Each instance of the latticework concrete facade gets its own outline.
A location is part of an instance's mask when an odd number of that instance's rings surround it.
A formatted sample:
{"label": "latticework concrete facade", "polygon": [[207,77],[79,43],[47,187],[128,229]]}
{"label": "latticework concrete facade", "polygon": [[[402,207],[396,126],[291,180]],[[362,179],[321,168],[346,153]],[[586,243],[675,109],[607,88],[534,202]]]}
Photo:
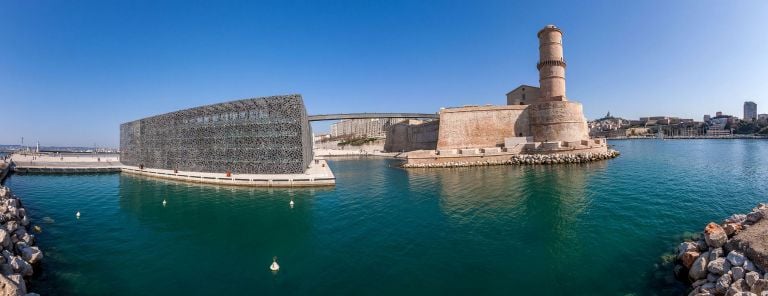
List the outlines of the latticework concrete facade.
{"label": "latticework concrete facade", "polygon": [[312,149],[311,128],[308,121],[306,111],[301,95],[287,95],[240,100],[188,109],[142,119],[122,124],[120,128],[121,162],[126,165],[150,168],[203,172],[223,172],[230,171],[236,174],[290,174],[303,173],[312,161]]}

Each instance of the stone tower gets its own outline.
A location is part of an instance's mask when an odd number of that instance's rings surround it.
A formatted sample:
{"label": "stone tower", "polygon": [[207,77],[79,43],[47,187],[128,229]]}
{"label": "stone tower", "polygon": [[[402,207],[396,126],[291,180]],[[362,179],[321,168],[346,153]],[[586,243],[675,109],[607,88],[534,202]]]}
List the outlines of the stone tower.
{"label": "stone tower", "polygon": [[539,61],[536,66],[539,71],[540,91],[541,101],[566,101],[565,86],[565,73],[566,63],[563,56],[562,37],[562,33],[560,29],[553,25],[547,25],[537,33],[539,41]]}
{"label": "stone tower", "polygon": [[554,25],[547,25],[536,34],[539,40],[539,61],[537,65],[540,81],[540,97],[537,103],[532,104],[528,109],[531,132],[535,142],[569,142],[574,143],[589,139],[587,124],[583,114],[582,104],[566,100],[565,88],[565,72],[566,64],[563,56],[562,37],[562,31]]}

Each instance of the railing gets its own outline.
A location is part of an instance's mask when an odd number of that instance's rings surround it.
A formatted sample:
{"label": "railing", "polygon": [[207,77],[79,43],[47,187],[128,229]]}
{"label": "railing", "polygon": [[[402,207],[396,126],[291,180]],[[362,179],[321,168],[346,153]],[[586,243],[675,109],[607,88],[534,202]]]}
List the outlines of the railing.
{"label": "railing", "polygon": [[385,118],[428,118],[435,119],[439,118],[439,115],[435,113],[342,113],[338,114],[330,114],[312,115],[308,116],[309,121],[339,120],[346,119],[362,119]]}
{"label": "railing", "polygon": [[566,63],[563,57],[558,60],[549,60],[541,61],[537,63],[537,69],[540,70],[545,65],[550,65],[566,67]]}

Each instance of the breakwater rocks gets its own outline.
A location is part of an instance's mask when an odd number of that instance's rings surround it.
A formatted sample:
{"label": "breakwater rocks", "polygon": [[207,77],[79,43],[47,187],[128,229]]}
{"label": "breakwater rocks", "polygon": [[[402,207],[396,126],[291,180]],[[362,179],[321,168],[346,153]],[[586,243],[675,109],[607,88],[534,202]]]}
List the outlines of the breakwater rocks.
{"label": "breakwater rocks", "polygon": [[467,161],[460,161],[433,163],[402,164],[403,168],[441,168],[458,167],[481,166],[506,165],[541,165],[564,164],[585,163],[615,158],[621,154],[615,150],[609,150],[604,153],[557,154],[519,154],[511,155],[507,160],[489,160]]}
{"label": "breakwater rocks", "polygon": [[34,275],[34,266],[37,266],[43,257],[43,253],[35,245],[35,236],[29,232],[31,225],[25,209],[18,198],[6,187],[0,185],[0,248],[1,246],[0,257],[0,295],[38,295],[34,293],[27,294],[24,278]]}
{"label": "breakwater rocks", "polygon": [[690,285],[690,291],[688,295],[703,296],[712,295],[730,295],[757,296],[768,295],[768,260],[768,214],[768,205],[760,204],[748,214],[735,214],[727,218],[720,224],[712,222],[706,225],[702,233],[693,239],[680,244],[677,249],[677,263],[674,269],[675,276],[679,279]]}

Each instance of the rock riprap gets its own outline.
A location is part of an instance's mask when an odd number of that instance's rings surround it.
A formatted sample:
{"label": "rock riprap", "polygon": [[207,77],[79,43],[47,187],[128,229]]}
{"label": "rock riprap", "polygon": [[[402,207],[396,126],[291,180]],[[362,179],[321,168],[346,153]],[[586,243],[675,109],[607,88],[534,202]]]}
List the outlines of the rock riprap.
{"label": "rock riprap", "polygon": [[18,198],[6,187],[0,185],[0,296],[38,295],[34,293],[27,293],[26,288],[25,278],[34,275],[35,268],[43,258],[43,253],[35,244],[35,235],[29,232],[31,225],[25,209]]}
{"label": "rock riprap", "polygon": [[768,205],[760,204],[747,214],[735,214],[725,219],[722,224],[711,222],[705,226],[700,236],[695,237],[692,241],[683,242],[676,248],[677,258],[677,264],[674,269],[676,277],[690,285],[690,291],[688,295],[695,296],[720,295],[747,295],[768,296],[768,262],[768,218]]}
{"label": "rock riprap", "polygon": [[517,154],[509,156],[509,159],[503,160],[488,160],[466,161],[454,161],[435,163],[425,163],[403,164],[402,167],[407,168],[444,168],[459,167],[482,166],[507,165],[541,165],[568,164],[585,163],[616,158],[621,154],[615,150],[609,150],[604,153],[590,153],[568,154]]}

